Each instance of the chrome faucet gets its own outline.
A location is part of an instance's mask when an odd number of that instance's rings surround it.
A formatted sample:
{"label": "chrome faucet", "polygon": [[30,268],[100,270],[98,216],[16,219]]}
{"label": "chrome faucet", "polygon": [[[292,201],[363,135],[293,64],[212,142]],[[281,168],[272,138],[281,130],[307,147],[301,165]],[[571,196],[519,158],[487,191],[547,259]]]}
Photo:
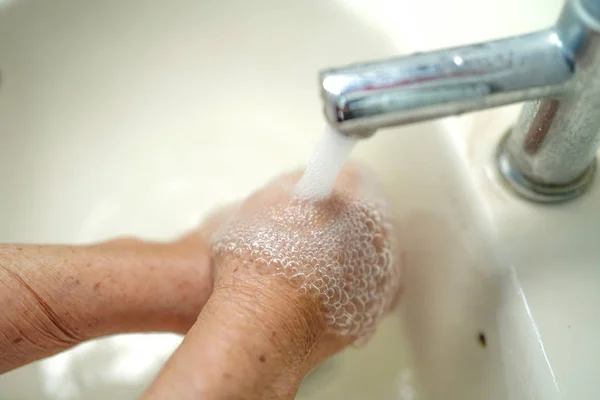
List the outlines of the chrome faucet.
{"label": "chrome faucet", "polygon": [[600,141],[600,0],[567,0],[557,23],[551,28],[530,34],[461,47],[326,70],[319,73],[325,115],[330,124],[347,135],[366,138],[380,128],[400,125],[528,100],[516,124],[498,147],[498,165],[503,177],[522,197],[539,202],[557,202],[575,198],[584,192],[593,180],[596,162],[596,151]]}

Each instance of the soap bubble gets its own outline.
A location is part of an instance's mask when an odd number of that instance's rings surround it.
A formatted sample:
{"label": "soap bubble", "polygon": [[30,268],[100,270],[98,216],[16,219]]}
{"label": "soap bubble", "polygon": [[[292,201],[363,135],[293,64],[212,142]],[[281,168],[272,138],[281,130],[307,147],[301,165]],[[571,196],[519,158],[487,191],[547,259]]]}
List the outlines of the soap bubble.
{"label": "soap bubble", "polygon": [[390,215],[384,202],[380,199],[366,201],[351,193],[334,191],[328,199],[316,201],[291,196],[256,209],[242,217],[234,218],[213,236],[213,253],[217,261],[221,257],[233,257],[246,261],[246,265],[262,274],[269,274],[288,281],[290,285],[302,293],[312,296],[320,301],[328,326],[334,331],[342,335],[350,335],[365,339],[371,335],[382,318],[391,307],[399,286],[400,275],[399,260]]}

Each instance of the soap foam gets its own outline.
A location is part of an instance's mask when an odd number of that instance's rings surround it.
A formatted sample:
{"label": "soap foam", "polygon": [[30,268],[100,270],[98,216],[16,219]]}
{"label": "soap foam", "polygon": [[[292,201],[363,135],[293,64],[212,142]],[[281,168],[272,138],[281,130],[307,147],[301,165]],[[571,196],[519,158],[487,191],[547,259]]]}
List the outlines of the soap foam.
{"label": "soap foam", "polygon": [[300,199],[289,196],[290,200],[274,206],[263,207],[249,217],[232,221],[213,237],[213,253],[217,262],[223,257],[234,257],[243,267],[255,269],[258,273],[273,275],[286,279],[299,291],[312,295],[320,300],[327,322],[331,329],[340,334],[354,336],[365,340],[372,334],[383,315],[390,309],[399,285],[399,268],[391,222],[383,200],[367,201],[346,193],[334,192],[327,200],[317,201]]}
{"label": "soap foam", "polygon": [[345,135],[328,125],[315,148],[313,154],[301,179],[297,184],[296,195],[301,198],[310,199],[321,199],[326,197],[331,192],[334,183],[341,170],[344,163],[355,146],[357,139]]}

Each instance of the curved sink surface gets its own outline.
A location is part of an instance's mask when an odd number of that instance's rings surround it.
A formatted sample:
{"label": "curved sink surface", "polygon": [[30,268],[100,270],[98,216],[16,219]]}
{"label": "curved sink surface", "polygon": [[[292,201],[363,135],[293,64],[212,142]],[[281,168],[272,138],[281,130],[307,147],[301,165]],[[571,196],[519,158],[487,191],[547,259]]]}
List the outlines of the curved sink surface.
{"label": "curved sink surface", "polygon": [[[195,226],[204,214],[220,204],[238,199],[281,171],[305,164],[323,125],[316,82],[316,70],[324,67],[520,33],[540,28],[553,22],[562,2],[537,0],[493,2],[423,0],[404,5],[401,11],[386,0],[306,0],[302,2],[214,0],[130,1],[23,0],[0,2],[0,242],[84,243],[130,234],[153,239],[170,239]],[[396,205],[407,261],[404,300],[400,310],[386,320],[369,346],[343,352],[308,377],[299,394],[299,399],[461,399],[576,399],[600,397],[594,378],[600,348],[594,340],[600,333],[600,320],[594,306],[600,299],[600,251],[595,246],[600,235],[600,182],[583,198],[562,206],[544,207],[524,202],[505,189],[492,164],[498,140],[514,120],[519,107],[510,107],[389,130],[359,144],[353,157],[372,167]],[[181,340],[173,334],[118,335],[88,343],[57,356],[0,376],[0,399],[135,399]]]}

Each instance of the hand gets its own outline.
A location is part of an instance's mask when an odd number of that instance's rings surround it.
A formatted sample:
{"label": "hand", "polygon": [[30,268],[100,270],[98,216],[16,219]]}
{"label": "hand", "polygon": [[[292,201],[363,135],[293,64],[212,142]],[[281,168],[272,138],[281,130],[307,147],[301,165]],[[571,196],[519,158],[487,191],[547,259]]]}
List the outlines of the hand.
{"label": "hand", "polygon": [[[294,185],[301,176],[300,172],[285,175],[251,196],[213,238],[213,255],[215,262],[215,291],[224,287],[255,290],[255,286],[274,283],[274,291],[282,287],[282,281],[287,281],[299,297],[317,302],[324,315],[329,331],[348,337],[367,339],[373,332],[382,316],[390,309],[399,286],[399,269],[396,243],[387,206],[373,181],[353,165],[347,165],[337,181],[332,196],[318,202],[295,199],[293,195]],[[285,293],[290,293],[289,285],[283,285]]]}
{"label": "hand", "polygon": [[357,167],[347,166],[336,182],[335,189],[330,198],[318,202],[294,199],[293,188],[301,173],[285,175],[249,197],[232,217],[232,212],[224,213],[230,217],[213,237],[214,277],[214,291],[198,320],[145,398],[215,399],[220,398],[292,398],[304,376],[324,360],[359,339],[367,340],[383,316],[393,306],[399,287],[399,267],[398,251],[389,214],[376,186]]}

